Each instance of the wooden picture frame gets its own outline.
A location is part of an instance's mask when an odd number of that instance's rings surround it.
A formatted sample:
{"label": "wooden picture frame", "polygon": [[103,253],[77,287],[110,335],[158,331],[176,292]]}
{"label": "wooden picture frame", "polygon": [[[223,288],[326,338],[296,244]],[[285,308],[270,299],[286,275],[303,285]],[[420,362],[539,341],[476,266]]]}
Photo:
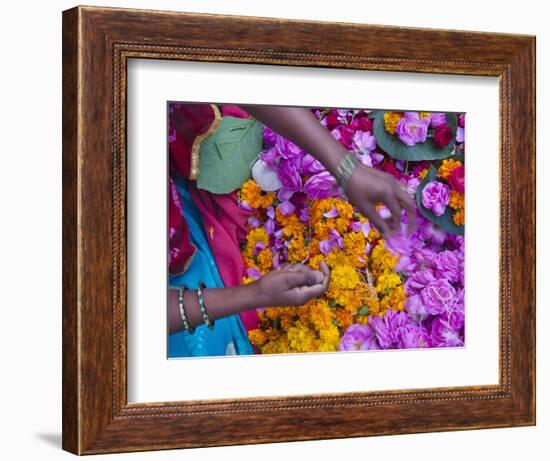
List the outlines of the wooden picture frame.
{"label": "wooden picture frame", "polygon": [[[228,16],[88,7],[76,7],[63,13],[63,440],[63,449],[76,454],[86,454],[424,432],[535,425],[535,38],[531,36]],[[126,166],[126,63],[133,58],[227,62],[466,75],[498,76],[500,89],[500,276],[499,385],[475,386],[301,396],[128,404],[126,385]],[[332,38],[345,35],[345,43]]]}

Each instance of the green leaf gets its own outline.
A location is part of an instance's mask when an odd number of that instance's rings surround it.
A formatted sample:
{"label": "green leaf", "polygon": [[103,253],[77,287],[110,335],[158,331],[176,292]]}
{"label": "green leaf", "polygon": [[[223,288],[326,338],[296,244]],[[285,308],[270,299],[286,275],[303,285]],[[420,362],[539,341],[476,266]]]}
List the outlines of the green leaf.
{"label": "green leaf", "polygon": [[245,119],[228,116],[224,116],[216,131],[202,143],[200,151],[200,171],[197,183],[197,187],[219,194],[229,193],[239,188],[251,175],[250,165],[260,152],[262,148],[262,125],[254,119]]}
{"label": "green leaf", "polygon": [[457,226],[454,222],[452,218],[454,210],[447,206],[445,212],[442,216],[437,216],[428,209],[423,206],[422,201],[422,192],[426,185],[437,177],[437,172],[432,165],[429,170],[424,179],[417,188],[416,193],[416,199],[418,207],[423,215],[428,219],[444,230],[451,233],[462,235],[464,234],[464,226]]}
{"label": "green leaf", "polygon": [[386,131],[384,123],[384,111],[377,111],[374,122],[374,135],[379,146],[382,149],[392,157],[401,160],[416,161],[442,159],[447,158],[453,155],[457,125],[456,115],[453,113],[446,113],[448,125],[452,128],[452,139],[447,146],[440,148],[435,145],[432,138],[428,138],[425,142],[416,144],[415,146],[407,146],[399,139],[397,135],[393,135]]}
{"label": "green leaf", "polygon": [[369,306],[367,305],[365,305],[361,307],[357,312],[358,315],[367,315],[369,312]]}

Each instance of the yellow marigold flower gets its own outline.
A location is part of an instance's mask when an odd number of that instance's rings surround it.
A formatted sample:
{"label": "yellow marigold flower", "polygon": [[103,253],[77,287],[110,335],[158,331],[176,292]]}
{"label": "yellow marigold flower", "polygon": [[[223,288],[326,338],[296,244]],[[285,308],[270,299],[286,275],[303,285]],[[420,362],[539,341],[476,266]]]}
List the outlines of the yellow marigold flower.
{"label": "yellow marigold flower", "polygon": [[464,209],[460,209],[453,214],[453,222],[458,226],[463,226],[465,222],[465,216]]}
{"label": "yellow marigold flower", "polygon": [[386,271],[394,268],[398,260],[398,256],[394,257],[391,253],[385,246],[383,241],[381,240],[378,245],[375,246],[370,255],[370,266],[371,270],[375,277],[377,277]]}
{"label": "yellow marigold flower", "polygon": [[426,176],[428,172],[428,168],[424,168],[418,175],[418,176],[420,179],[424,179]]}
{"label": "yellow marigold flower", "polygon": [[452,209],[459,210],[464,208],[464,195],[454,190],[451,190],[449,205]]}
{"label": "yellow marigold flower", "polygon": [[454,169],[462,165],[460,161],[452,159],[445,159],[442,163],[438,170],[438,176],[443,179],[447,180]]}
{"label": "yellow marigold flower", "polygon": [[391,271],[386,271],[378,277],[375,289],[378,293],[384,294],[388,294],[391,290],[398,286],[402,284],[401,278],[395,273]]}
{"label": "yellow marigold flower", "polygon": [[430,118],[430,113],[428,112],[419,112],[419,117],[422,118]]}
{"label": "yellow marigold flower", "polygon": [[391,134],[395,134],[397,125],[402,116],[401,114],[394,112],[388,112],[384,113],[384,122],[385,130]]}
{"label": "yellow marigold flower", "polygon": [[331,273],[330,287],[334,289],[355,289],[360,282],[359,276],[356,270],[352,266],[346,265],[344,266],[340,266],[334,267]]}
{"label": "yellow marigold flower", "polygon": [[322,344],[321,347],[324,350],[329,350],[333,347],[335,351],[339,345],[340,337],[338,328],[334,325],[330,325],[330,326],[320,331],[320,339]]}
{"label": "yellow marigold flower", "polygon": [[351,262],[345,253],[338,249],[334,249],[327,255],[326,260],[327,264],[332,268],[343,266],[351,266]]}
{"label": "yellow marigold flower", "polygon": [[269,241],[269,237],[263,227],[259,227],[251,230],[247,236],[247,247],[253,250],[256,243],[261,243],[268,247]]}
{"label": "yellow marigold flower", "polygon": [[287,337],[290,349],[294,350],[297,352],[306,352],[311,350],[315,339],[315,335],[313,331],[306,325],[299,321],[297,321],[294,326],[287,330]]}

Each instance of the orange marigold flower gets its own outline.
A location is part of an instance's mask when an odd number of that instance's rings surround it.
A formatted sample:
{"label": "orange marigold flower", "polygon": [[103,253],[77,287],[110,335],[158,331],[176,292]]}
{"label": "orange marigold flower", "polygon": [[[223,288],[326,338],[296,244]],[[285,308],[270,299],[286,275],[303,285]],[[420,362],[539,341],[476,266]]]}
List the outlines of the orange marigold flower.
{"label": "orange marigold flower", "polygon": [[443,179],[447,180],[454,169],[462,165],[462,164],[459,160],[449,159],[445,159],[442,163],[438,170],[438,176]]}
{"label": "orange marigold flower", "polygon": [[250,341],[253,345],[260,346],[264,345],[267,341],[267,336],[265,332],[263,330],[259,329],[255,329],[248,331],[248,336]]}
{"label": "orange marigold flower", "polygon": [[461,209],[453,213],[453,222],[458,226],[463,226],[465,222],[465,218],[464,209]]}
{"label": "orange marigold flower", "polygon": [[451,190],[451,192],[449,204],[450,207],[456,210],[459,210],[464,208],[464,195],[455,190]]}

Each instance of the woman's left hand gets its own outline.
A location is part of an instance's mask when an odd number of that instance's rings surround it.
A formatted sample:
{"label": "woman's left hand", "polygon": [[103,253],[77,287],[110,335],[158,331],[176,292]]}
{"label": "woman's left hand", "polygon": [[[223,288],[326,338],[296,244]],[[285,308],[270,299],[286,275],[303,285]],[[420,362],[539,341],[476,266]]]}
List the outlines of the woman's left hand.
{"label": "woman's left hand", "polygon": [[330,279],[330,269],[326,263],[321,262],[320,271],[314,270],[303,264],[291,264],[279,270],[273,271],[268,273],[257,280],[257,293],[258,305],[264,307],[287,306],[300,306],[307,303],[311,299],[315,298],[322,295],[327,290]]}

